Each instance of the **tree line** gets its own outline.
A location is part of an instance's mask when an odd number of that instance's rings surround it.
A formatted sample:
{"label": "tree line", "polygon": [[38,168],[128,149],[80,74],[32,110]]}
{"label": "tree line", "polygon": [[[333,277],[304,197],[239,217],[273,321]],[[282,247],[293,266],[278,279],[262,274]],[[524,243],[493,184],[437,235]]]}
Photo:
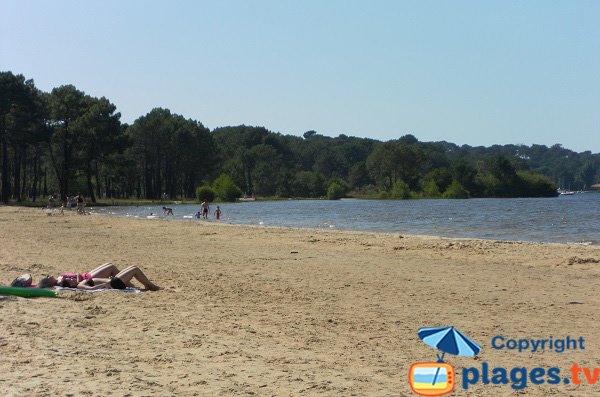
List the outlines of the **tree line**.
{"label": "tree line", "polygon": [[531,197],[556,195],[557,187],[584,188],[598,182],[600,175],[600,155],[589,152],[577,153],[557,145],[495,145],[491,147],[458,146],[447,142],[421,142],[410,134],[386,142],[343,135],[331,138],[310,130],[301,137],[272,132],[263,127],[243,126],[220,127],[211,131],[200,122],[172,113],[167,109],[155,108],[129,125],[121,121],[115,105],[106,98],[97,98],[83,92],[72,85],[64,85],[47,92],[38,89],[32,80],[9,72],[0,72],[0,198],[2,202],[32,200],[58,193],[63,198],[81,192],[93,202],[101,198],[159,199],[165,197],[188,199],[195,197],[199,186],[212,186],[223,192],[223,198],[232,199],[239,195],[279,197],[322,197],[337,198],[349,195],[361,197],[406,198]]}

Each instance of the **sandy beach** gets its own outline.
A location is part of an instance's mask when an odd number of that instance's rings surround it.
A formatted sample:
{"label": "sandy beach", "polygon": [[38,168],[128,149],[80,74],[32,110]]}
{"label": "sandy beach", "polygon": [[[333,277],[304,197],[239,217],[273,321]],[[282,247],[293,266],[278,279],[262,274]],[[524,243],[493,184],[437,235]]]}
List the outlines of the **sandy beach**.
{"label": "sandy beach", "polygon": [[[478,357],[445,356],[457,371],[456,395],[474,396],[545,395],[591,396],[600,394],[600,381],[596,384],[529,384],[519,392],[506,383],[498,385],[475,383],[465,390],[459,382],[462,367],[482,368],[484,362],[491,367],[561,368],[561,378],[569,376],[572,364],[600,368],[600,331],[598,327],[600,300],[600,248],[591,246],[454,239],[388,234],[236,226],[200,221],[170,221],[78,215],[47,216],[44,210],[0,206],[0,284],[6,285],[21,273],[33,273],[35,281],[42,275],[71,271],[85,272],[107,261],[122,268],[138,264],[163,290],[133,294],[114,292],[63,292],[58,299],[0,297],[0,395],[14,396],[411,396],[407,373],[411,363],[436,360],[436,351],[418,339],[417,330],[425,326],[455,326],[483,347]],[[560,353],[547,349],[537,352],[494,349],[491,342],[496,335],[506,339],[585,338],[585,348]]]}

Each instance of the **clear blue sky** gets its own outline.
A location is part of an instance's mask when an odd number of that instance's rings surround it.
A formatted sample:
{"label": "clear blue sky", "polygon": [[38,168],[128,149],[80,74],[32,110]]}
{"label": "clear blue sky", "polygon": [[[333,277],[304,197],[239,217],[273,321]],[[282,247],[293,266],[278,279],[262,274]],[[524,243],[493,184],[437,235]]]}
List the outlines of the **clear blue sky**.
{"label": "clear blue sky", "polygon": [[59,1],[0,0],[0,70],[23,74],[44,91],[69,83],[91,95],[108,97],[118,108],[124,122],[131,122],[158,106],[201,122],[209,128],[241,124],[263,126],[275,132],[299,135],[310,129],[331,137],[342,134],[388,140],[410,133],[425,142],[442,140],[468,145],[517,144],[560,144],[572,150],[600,152],[600,1],[567,0],[563,1],[335,1],[331,0],[215,1]]}

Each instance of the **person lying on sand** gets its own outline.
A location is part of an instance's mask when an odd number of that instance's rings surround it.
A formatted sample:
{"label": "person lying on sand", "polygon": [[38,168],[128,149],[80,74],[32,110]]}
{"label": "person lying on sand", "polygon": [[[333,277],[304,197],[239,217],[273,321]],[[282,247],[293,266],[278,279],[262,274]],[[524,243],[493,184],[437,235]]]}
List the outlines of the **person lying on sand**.
{"label": "person lying on sand", "polygon": [[23,288],[34,287],[36,286],[32,284],[32,276],[29,274],[23,274],[13,280],[10,285],[12,287],[18,287]]}
{"label": "person lying on sand", "polygon": [[47,276],[41,279],[36,287],[41,288],[50,288],[56,286],[91,290],[98,289],[124,289],[128,287],[133,287],[130,280],[135,279],[141,283],[146,289],[154,291],[159,290],[159,287],[150,281],[144,273],[136,266],[131,266],[121,271],[116,266],[111,263],[106,263],[87,273],[75,273],[71,272],[61,273],[58,278],[51,276]]}

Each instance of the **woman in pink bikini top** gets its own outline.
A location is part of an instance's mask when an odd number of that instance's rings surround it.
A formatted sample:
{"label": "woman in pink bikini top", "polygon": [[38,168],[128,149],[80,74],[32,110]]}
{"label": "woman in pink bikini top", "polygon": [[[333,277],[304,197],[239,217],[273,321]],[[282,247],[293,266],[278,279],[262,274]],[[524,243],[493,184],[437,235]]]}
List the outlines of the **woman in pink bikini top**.
{"label": "woman in pink bikini top", "polygon": [[42,279],[38,284],[38,288],[47,288],[57,286],[72,288],[77,288],[80,282],[96,278],[110,278],[116,276],[120,271],[113,263],[106,263],[87,273],[65,272],[56,277],[49,276]]}
{"label": "woman in pink bikini top", "polygon": [[37,285],[38,288],[51,288],[55,286],[83,289],[98,289],[102,288],[125,289],[133,286],[130,281],[133,279],[137,280],[148,290],[156,291],[160,288],[150,281],[138,266],[131,266],[121,271],[116,266],[111,263],[106,263],[87,273],[64,272],[60,274],[58,278],[51,276],[44,277]]}
{"label": "woman in pink bikini top", "polygon": [[82,281],[94,278],[91,273],[82,273],[66,272],[62,272],[57,279],[57,285],[63,287],[67,287],[74,288]]}

